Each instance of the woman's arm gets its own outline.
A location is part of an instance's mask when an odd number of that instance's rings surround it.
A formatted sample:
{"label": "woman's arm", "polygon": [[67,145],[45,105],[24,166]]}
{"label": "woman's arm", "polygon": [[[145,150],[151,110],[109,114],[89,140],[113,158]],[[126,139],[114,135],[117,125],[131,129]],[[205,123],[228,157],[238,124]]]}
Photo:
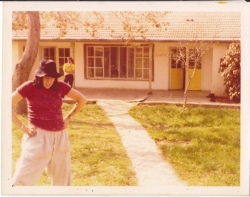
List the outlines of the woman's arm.
{"label": "woman's arm", "polygon": [[[22,100],[24,98],[16,91],[12,93],[12,106],[16,105],[16,104]],[[12,109],[12,122],[17,126],[18,126],[20,129],[23,125],[19,119],[18,119],[16,115],[13,111]]]}
{"label": "woman's arm", "polygon": [[[15,113],[14,113],[12,109],[12,122],[18,127],[25,133],[31,137],[36,135],[36,131],[35,128],[29,128],[22,123],[17,117]],[[16,91],[12,93],[12,106],[16,105],[19,102],[24,98]]]}
{"label": "woman's arm", "polygon": [[67,95],[69,97],[75,101],[76,101],[76,103],[72,109],[64,118],[64,127],[66,128],[71,118],[80,111],[87,102],[87,100],[85,96],[78,91],[72,88],[71,89]]}

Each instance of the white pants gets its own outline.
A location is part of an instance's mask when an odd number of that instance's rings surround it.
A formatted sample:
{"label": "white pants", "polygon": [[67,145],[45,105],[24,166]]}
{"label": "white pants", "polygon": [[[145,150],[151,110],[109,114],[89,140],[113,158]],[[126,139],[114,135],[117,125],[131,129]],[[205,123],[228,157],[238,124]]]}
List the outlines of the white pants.
{"label": "white pants", "polygon": [[69,186],[71,183],[71,165],[70,150],[70,146],[68,138],[68,134],[66,130],[55,132],[43,130],[39,128],[37,130],[37,135],[33,137],[29,137],[26,133],[23,137],[22,146],[22,152],[16,166],[16,170],[13,177],[13,186],[33,186],[41,175],[45,168],[47,173],[51,179],[51,185],[56,186]]}

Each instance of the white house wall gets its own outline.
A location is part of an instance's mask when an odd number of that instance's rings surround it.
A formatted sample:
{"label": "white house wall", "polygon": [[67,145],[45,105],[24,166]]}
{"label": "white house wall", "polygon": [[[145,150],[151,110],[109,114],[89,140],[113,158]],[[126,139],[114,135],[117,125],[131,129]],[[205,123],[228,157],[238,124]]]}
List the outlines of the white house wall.
{"label": "white house wall", "polygon": [[[149,89],[149,82],[147,81],[116,80],[112,79],[97,80],[93,79],[89,80],[84,78],[84,42],[49,42],[41,41],[37,58],[35,63],[32,69],[29,79],[33,79],[34,75],[34,71],[38,68],[39,63],[42,58],[42,47],[56,47],[56,49],[61,47],[66,48],[70,48],[71,55],[75,61],[76,70],[75,71],[75,81],[74,86],[77,88],[113,88],[136,89]],[[228,44],[215,44],[213,48],[208,51],[202,58],[202,90],[212,91],[211,92],[217,95],[223,95],[224,91],[223,78],[218,72],[220,62],[220,58],[224,57]],[[167,90],[169,89],[170,79],[170,62],[169,51],[171,47],[179,47],[178,43],[174,42],[166,43],[160,42],[162,43],[154,43],[154,80],[152,83],[152,89]],[[23,48],[25,45],[25,41],[20,41],[18,42],[13,42],[12,46],[13,50],[12,67],[13,68],[20,58],[23,52]],[[58,59],[57,50],[55,50],[56,62]],[[98,44],[105,44],[103,42]]]}
{"label": "white house wall", "polygon": [[154,46],[154,81],[152,85],[152,88],[155,89],[164,90],[168,90],[169,88],[169,48],[168,44],[164,43],[155,43]]}
{"label": "white house wall", "polygon": [[228,43],[222,44],[223,43],[218,44],[220,43],[216,44],[215,45],[213,52],[213,63],[212,76],[213,74],[212,82],[211,93],[213,93],[217,96],[225,96],[224,94],[225,90],[224,79],[218,71],[220,64],[220,59],[224,57],[226,52],[227,48],[229,45]]}
{"label": "white house wall", "polygon": [[212,48],[206,52],[207,53],[203,55],[202,60],[202,90],[206,91],[210,91],[212,86],[212,75],[213,59],[213,50]]}

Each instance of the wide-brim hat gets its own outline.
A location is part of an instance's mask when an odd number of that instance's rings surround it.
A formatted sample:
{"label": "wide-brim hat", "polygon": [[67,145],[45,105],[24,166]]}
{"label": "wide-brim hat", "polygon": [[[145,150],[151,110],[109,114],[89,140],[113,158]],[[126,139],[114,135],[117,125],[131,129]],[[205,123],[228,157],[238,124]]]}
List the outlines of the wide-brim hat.
{"label": "wide-brim hat", "polygon": [[62,74],[57,72],[56,65],[55,61],[51,60],[47,60],[45,59],[41,61],[39,67],[35,72],[35,75],[39,77],[49,76],[50,77],[57,78],[61,76],[62,76]]}

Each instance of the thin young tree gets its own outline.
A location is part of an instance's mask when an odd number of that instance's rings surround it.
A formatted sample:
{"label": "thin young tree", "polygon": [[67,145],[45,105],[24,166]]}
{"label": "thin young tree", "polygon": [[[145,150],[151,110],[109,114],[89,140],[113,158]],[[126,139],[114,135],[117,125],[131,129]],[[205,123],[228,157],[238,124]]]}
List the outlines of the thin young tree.
{"label": "thin young tree", "polygon": [[[197,67],[200,67],[201,60],[203,55],[212,47],[213,43],[211,42],[196,41],[191,44],[182,42],[178,44],[180,45],[179,46],[175,53],[171,54],[173,59],[177,62],[179,62],[184,66],[185,72],[185,80],[184,95],[183,108],[181,112],[185,111],[186,109],[187,100],[188,96],[188,90],[197,70]],[[193,63],[193,65],[190,65],[190,59]]]}

